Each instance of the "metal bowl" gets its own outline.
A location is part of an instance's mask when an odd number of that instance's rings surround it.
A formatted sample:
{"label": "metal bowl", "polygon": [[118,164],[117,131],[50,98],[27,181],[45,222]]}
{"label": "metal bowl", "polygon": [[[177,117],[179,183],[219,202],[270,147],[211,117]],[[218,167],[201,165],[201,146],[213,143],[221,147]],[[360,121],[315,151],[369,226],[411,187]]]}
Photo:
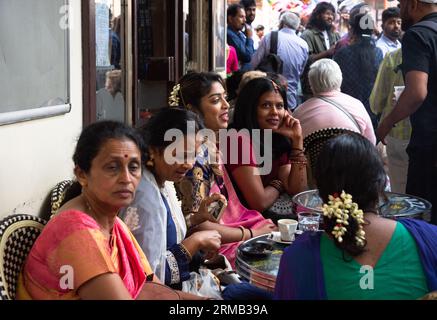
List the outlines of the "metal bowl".
{"label": "metal bowl", "polygon": [[[379,209],[381,216],[393,219],[406,218],[417,218],[427,220],[429,219],[429,214],[431,211],[431,206],[430,202],[422,198],[405,194],[386,192],[385,196],[381,196],[379,203]],[[295,214],[305,211],[314,211],[322,214],[322,208],[323,202],[319,195],[318,190],[310,190],[298,194],[293,197],[293,210]]]}

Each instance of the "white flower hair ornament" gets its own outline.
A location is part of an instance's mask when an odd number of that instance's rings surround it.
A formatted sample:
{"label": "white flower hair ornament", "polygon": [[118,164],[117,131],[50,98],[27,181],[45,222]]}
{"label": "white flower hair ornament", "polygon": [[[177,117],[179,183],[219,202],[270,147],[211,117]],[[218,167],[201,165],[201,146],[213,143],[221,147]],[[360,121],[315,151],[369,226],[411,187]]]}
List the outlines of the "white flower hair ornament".
{"label": "white flower hair ornament", "polygon": [[323,211],[323,215],[331,219],[336,219],[336,224],[331,233],[332,233],[337,241],[341,243],[343,241],[343,237],[346,232],[348,232],[347,227],[349,224],[348,220],[350,216],[356,220],[358,225],[358,229],[355,235],[356,244],[361,247],[365,247],[365,233],[363,229],[364,219],[362,210],[358,208],[358,204],[352,201],[352,195],[346,193],[342,191],[341,195],[336,194],[332,195],[329,195],[329,199],[328,204],[324,204],[322,209]]}
{"label": "white flower hair ornament", "polygon": [[168,100],[168,102],[169,106],[174,107],[178,107],[179,105],[179,98],[180,84],[176,84],[173,88]]}

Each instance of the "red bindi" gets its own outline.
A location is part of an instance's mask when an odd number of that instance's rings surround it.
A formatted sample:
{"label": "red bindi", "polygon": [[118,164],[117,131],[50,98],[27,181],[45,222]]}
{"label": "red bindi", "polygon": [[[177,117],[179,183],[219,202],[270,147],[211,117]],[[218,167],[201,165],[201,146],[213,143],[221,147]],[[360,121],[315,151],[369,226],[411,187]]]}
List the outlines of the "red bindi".
{"label": "red bindi", "polygon": [[123,157],[128,158],[128,155],[127,154]]}

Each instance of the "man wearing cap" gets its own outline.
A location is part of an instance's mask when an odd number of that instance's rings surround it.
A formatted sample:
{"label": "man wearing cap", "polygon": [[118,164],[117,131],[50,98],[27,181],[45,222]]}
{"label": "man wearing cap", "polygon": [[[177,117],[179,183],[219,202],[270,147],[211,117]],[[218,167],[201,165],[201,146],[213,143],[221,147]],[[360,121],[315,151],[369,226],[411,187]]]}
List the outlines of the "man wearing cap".
{"label": "man wearing cap", "polygon": [[432,223],[437,224],[437,89],[437,0],[400,0],[400,10],[402,21],[402,29],[406,32],[402,41],[402,52],[403,60],[402,67],[405,83],[405,88],[392,112],[382,121],[377,131],[377,137],[385,143],[384,139],[395,124],[409,116],[411,121],[412,131],[410,142],[407,149],[409,160],[408,174],[406,192],[429,200],[432,204]]}

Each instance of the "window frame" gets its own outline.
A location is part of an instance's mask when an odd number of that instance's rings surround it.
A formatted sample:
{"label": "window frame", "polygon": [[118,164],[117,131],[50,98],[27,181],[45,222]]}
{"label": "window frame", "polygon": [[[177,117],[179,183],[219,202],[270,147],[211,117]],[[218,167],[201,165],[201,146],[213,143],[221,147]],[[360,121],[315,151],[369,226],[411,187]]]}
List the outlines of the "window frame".
{"label": "window frame", "polygon": [[[64,79],[66,82],[66,104],[43,107],[30,107],[22,110],[3,112],[0,111],[0,126],[39,119],[58,116],[71,112],[71,101],[70,58],[70,29],[68,26],[64,31],[65,36],[64,38],[64,42],[66,54],[66,64],[64,68],[66,79]],[[64,4],[68,9],[67,14],[70,15],[71,11],[70,0],[63,0]],[[71,17],[68,16],[69,23],[71,23]]]}

